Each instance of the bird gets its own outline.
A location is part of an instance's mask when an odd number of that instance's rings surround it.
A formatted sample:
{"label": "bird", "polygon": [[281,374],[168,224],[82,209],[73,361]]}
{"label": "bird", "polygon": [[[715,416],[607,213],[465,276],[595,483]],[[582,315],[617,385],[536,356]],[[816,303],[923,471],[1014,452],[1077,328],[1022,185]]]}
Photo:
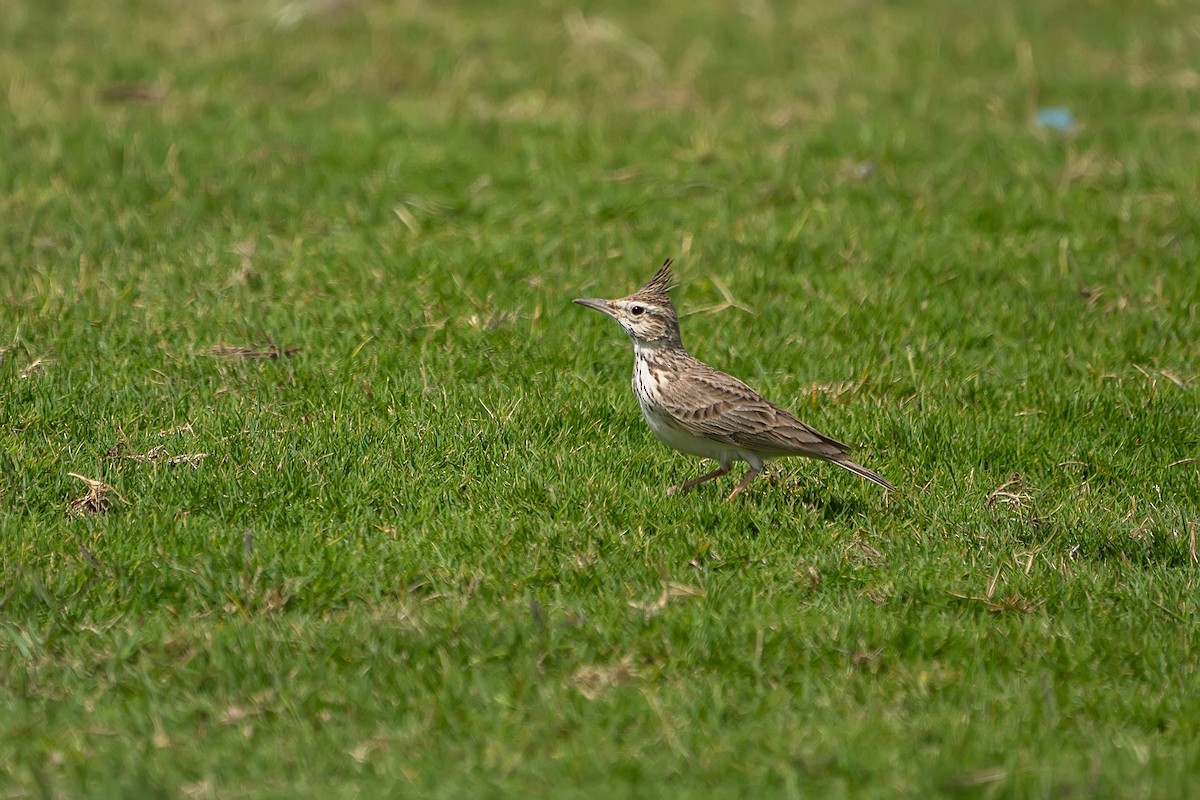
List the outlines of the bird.
{"label": "bird", "polygon": [[772,403],[738,379],[712,367],[691,355],[682,344],[678,315],[667,292],[674,287],[669,257],[642,288],[621,299],[579,298],[572,302],[614,318],[633,341],[634,355],[632,387],[645,420],[656,438],[675,450],[717,462],[717,469],[666,490],[670,496],[726,475],[737,460],[748,463],[748,471],[726,499],[730,502],[746,489],[769,460],[787,456],[802,456],[830,462],[893,492],[896,488],[880,475],[854,462],[847,454],[848,446],[823,434],[796,418],[792,413]]}

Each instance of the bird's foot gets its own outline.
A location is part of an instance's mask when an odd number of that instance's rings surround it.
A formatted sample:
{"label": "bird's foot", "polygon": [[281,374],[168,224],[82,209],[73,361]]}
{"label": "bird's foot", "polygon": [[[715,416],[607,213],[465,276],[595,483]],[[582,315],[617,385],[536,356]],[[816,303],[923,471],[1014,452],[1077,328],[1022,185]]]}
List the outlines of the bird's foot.
{"label": "bird's foot", "polygon": [[759,473],[761,467],[751,467],[747,472],[739,484],[726,499],[726,503],[732,501],[740,494],[744,491],[749,484]]}

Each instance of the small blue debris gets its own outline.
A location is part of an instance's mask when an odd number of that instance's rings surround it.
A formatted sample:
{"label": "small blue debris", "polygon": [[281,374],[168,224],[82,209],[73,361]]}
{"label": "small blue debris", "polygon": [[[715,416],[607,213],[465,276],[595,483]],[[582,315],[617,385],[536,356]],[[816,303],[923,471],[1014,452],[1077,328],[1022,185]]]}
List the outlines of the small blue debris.
{"label": "small blue debris", "polygon": [[1063,132],[1070,132],[1076,127],[1077,121],[1069,108],[1063,107],[1047,107],[1037,109],[1035,117],[1036,124],[1041,127]]}

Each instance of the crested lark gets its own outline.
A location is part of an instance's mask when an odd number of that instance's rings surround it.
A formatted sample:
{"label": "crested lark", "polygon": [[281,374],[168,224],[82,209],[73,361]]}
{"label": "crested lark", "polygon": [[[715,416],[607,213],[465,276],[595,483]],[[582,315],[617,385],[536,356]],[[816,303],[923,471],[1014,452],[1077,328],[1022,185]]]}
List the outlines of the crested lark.
{"label": "crested lark", "polygon": [[689,354],[682,345],[677,315],[667,293],[671,284],[670,258],[644,287],[626,298],[611,300],[586,298],[573,301],[614,318],[633,340],[635,355],[632,385],[645,419],[656,437],[676,450],[717,461],[718,469],[667,490],[669,495],[725,475],[736,460],[748,462],[749,470],[727,499],[736,498],[759,473],[767,460],[785,456],[803,456],[829,461],[887,489],[895,489],[886,479],[854,462],[846,454],[847,446],[814,430],[787,411],[767,401],[744,383],[711,367]]}

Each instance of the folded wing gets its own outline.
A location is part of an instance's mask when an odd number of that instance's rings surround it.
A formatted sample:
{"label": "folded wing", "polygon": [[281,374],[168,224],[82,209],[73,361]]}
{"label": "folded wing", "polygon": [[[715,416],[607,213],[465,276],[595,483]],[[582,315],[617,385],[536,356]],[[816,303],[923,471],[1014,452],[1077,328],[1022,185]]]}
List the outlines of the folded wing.
{"label": "folded wing", "polygon": [[692,368],[681,370],[673,379],[660,386],[665,407],[681,426],[695,434],[747,448],[765,455],[805,455],[819,458],[836,459],[848,450],[847,446],[822,434],[799,420],[787,411],[772,404],[744,383],[697,360]]}

